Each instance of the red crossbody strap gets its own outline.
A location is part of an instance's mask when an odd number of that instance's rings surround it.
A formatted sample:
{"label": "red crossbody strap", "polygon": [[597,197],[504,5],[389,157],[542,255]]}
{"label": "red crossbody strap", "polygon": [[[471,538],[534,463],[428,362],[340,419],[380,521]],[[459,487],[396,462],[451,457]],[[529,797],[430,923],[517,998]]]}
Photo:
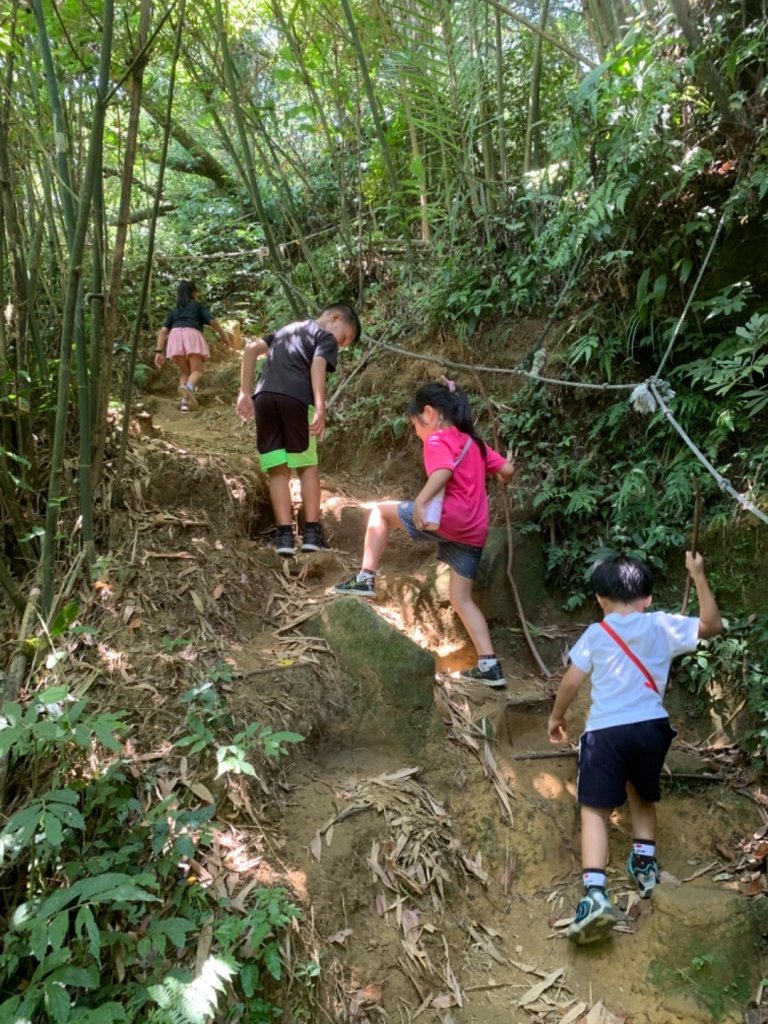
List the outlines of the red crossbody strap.
{"label": "red crossbody strap", "polygon": [[642,673],[646,681],[645,685],[658,694],[658,688],[653,678],[648,670],[641,660],[637,657],[611,626],[602,620],[599,624],[608,634]]}

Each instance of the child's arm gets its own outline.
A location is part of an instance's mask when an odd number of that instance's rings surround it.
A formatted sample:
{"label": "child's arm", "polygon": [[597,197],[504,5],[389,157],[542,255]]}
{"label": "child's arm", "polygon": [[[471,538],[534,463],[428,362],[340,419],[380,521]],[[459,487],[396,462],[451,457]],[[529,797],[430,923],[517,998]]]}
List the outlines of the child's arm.
{"label": "child's arm", "polygon": [[556,696],[553,710],[549,717],[547,729],[550,743],[560,743],[567,740],[567,733],[565,723],[565,715],[568,708],[575,697],[580,685],[586,677],[587,673],[579,669],[571,663],[561,681]]}
{"label": "child's arm", "polygon": [[503,465],[498,471],[497,474],[502,483],[506,485],[509,483],[514,475],[516,468],[514,462],[510,460],[506,460]]}
{"label": "child's arm", "polygon": [[224,345],[228,345],[228,338],[226,333],[217,320],[213,318],[208,325],[217,335],[219,339]]}
{"label": "child's arm", "polygon": [[315,355],[312,361],[310,372],[315,411],[309,427],[309,433],[322,441],[324,436],[325,424],[326,389],[327,361],[322,355]]}
{"label": "child's arm", "polygon": [[700,554],[687,551],[686,556],[686,567],[693,579],[699,604],[699,638],[705,638],[719,634],[724,628],[717,603],[706,579],[703,559]]}
{"label": "child's arm", "polygon": [[236,411],[244,421],[253,418],[254,412],[251,394],[256,361],[267,352],[268,347],[264,339],[257,337],[247,341],[244,349],[241,366],[240,391],[236,403]]}
{"label": "child's arm", "polygon": [[165,355],[165,349],[170,330],[164,326],[158,330],[156,341],[156,346],[154,362],[157,368],[161,370]]}
{"label": "child's arm", "polygon": [[444,487],[453,475],[453,470],[446,468],[433,471],[414,501],[413,514],[414,523],[418,529],[425,529],[425,521],[424,516],[427,503]]}

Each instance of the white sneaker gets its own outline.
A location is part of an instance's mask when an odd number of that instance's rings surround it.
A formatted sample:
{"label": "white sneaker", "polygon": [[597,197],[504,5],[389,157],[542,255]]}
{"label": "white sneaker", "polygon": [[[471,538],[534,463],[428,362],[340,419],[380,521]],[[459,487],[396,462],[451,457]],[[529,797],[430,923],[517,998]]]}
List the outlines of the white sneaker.
{"label": "white sneaker", "polygon": [[194,387],[190,387],[189,385],[179,385],[178,392],[184,402],[186,401],[188,410],[196,410],[199,406]]}

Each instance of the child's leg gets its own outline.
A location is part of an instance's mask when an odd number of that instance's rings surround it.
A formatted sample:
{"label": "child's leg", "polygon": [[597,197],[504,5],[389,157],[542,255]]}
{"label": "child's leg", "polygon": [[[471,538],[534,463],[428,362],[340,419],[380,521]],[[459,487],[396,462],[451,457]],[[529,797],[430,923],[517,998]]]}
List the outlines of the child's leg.
{"label": "child's leg", "polygon": [[321,484],[319,466],[315,464],[296,468],[299,477],[305,521],[309,523],[317,523],[320,519],[321,497]]}
{"label": "child's leg", "polygon": [[656,858],[656,804],[641,797],[632,783],[627,782],[627,793],[633,832],[633,847],[627,861],[627,871],[630,877],[636,884],[641,898],[648,898],[661,879]]}
{"label": "child's leg", "polygon": [[179,372],[180,378],[179,382],[181,386],[186,386],[188,382],[190,374],[190,363],[188,357],[184,355],[178,355],[171,357]]}
{"label": "child's leg", "polygon": [[394,501],[379,502],[371,510],[366,530],[362,563],[362,570],[369,572],[376,572],[387,543],[389,529],[401,528],[401,523],[397,511],[399,502]]}
{"label": "child's leg", "polygon": [[602,874],[602,878],[601,887],[605,887],[605,871],[607,863],[608,849],[608,824],[609,810],[581,805],[581,844],[582,866],[584,874],[592,872]]}
{"label": "child's leg", "polygon": [[472,598],[472,591],[473,581],[460,575],[452,567],[450,571],[449,595],[452,606],[464,625],[477,652],[478,659],[494,657],[492,644],[486,620],[479,608]]}
{"label": "child's leg", "polygon": [[293,510],[290,489],[291,470],[287,465],[283,464],[268,468],[268,475],[270,499],[276,524],[279,527],[288,527],[292,524]]}
{"label": "child's leg", "polygon": [[581,842],[584,894],[577,907],[573,922],[567,932],[568,938],[578,944],[589,944],[603,940],[609,936],[618,919],[618,915],[605,890],[606,882],[605,868],[607,863],[608,843],[608,822],[609,810],[581,804]]}
{"label": "child's leg", "polygon": [[361,568],[353,578],[335,585],[333,592],[340,595],[352,595],[375,599],[375,579],[379,564],[387,543],[389,529],[404,528],[398,513],[399,502],[388,501],[375,504],[370,513],[366,530]]}
{"label": "child's leg", "polygon": [[636,841],[644,842],[655,845],[656,831],[656,805],[645,800],[639,795],[632,783],[628,782],[626,787],[633,832]]}
{"label": "child's leg", "polygon": [[203,356],[197,353],[190,353],[187,358],[188,362],[188,373],[186,381],[181,381],[195,389],[200,382],[204,374],[205,360]]}

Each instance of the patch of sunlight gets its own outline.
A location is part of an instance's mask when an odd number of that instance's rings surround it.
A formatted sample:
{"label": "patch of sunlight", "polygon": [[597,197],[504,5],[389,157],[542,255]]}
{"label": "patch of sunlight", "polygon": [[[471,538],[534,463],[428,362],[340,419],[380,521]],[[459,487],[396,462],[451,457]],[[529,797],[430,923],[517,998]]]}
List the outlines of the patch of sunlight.
{"label": "patch of sunlight", "polygon": [[301,504],[301,483],[299,479],[295,477],[291,477],[290,482],[290,491],[291,499],[294,504]]}
{"label": "patch of sunlight", "polygon": [[574,799],[576,799],[576,785],[575,781],[570,781],[565,784],[565,789],[568,794]]}
{"label": "patch of sunlight", "polygon": [[309,895],[307,885],[307,878],[305,873],[301,871],[292,869],[288,869],[285,874],[286,877],[292,890],[296,892],[301,903],[309,900]]}
{"label": "patch of sunlight", "polygon": [[242,503],[245,499],[247,493],[245,483],[236,477],[223,474],[223,478],[228,490],[229,495],[234,501],[238,501]]}
{"label": "patch of sunlight", "polygon": [[561,780],[555,776],[547,772],[540,772],[533,780],[533,786],[536,792],[544,798],[552,800],[557,799],[563,795],[565,788]]}
{"label": "patch of sunlight", "polygon": [[345,508],[349,507],[350,503],[348,499],[340,495],[330,495],[323,503],[323,510],[325,514],[331,513],[337,520],[340,519],[341,513]]}
{"label": "patch of sunlight", "polygon": [[103,643],[98,643],[98,653],[108,672],[126,671],[128,664],[125,653],[111,648],[107,645]]}
{"label": "patch of sunlight", "polygon": [[235,974],[235,970],[223,960],[217,957],[209,956],[205,962],[198,977],[183,987],[183,993],[182,1000],[185,1007],[189,1010],[193,1020],[203,1021],[210,1017],[217,1006],[218,994],[225,990],[225,983],[231,980]]}

